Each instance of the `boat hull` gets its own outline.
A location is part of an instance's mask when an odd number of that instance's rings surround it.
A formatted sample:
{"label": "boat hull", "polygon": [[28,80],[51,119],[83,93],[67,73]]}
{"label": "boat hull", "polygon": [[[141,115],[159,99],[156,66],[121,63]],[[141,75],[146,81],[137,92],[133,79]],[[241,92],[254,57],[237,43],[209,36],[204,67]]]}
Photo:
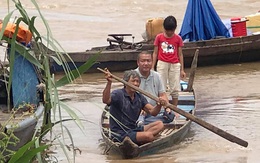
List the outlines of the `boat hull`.
{"label": "boat hull", "polygon": [[[38,107],[36,109],[35,113],[29,117],[28,117],[21,121],[17,124],[13,126],[14,125],[8,125],[5,127],[5,129],[8,134],[8,130],[12,132],[19,140],[19,142],[17,143],[12,144],[10,143],[7,148],[10,150],[15,151],[16,151],[31,140],[32,140],[33,136],[35,132],[35,128],[37,124],[43,113],[44,109],[44,108],[43,104],[40,103]],[[9,141],[13,141],[15,140],[11,140]]]}
{"label": "boat hull", "polygon": [[[260,35],[253,35],[249,36],[245,36],[229,38],[224,38],[193,42],[185,43],[183,50],[185,68],[190,67],[196,49],[199,49],[198,66],[206,66],[226,64],[236,64],[246,62],[260,61]],[[106,50],[106,46],[97,48],[92,48],[95,50],[88,50],[85,52],[75,52],[67,53],[70,57],[75,63],[77,67],[83,64],[91,57],[98,54],[98,57],[95,64],[87,71],[90,72],[99,72],[95,69],[98,67],[103,68],[107,67],[112,71],[122,71],[136,68],[137,66],[136,59],[137,61],[137,56],[141,51],[146,50],[152,52],[153,50],[153,45],[151,44],[142,43],[142,47],[137,49],[128,49],[118,50],[114,49]],[[52,71],[57,72],[62,71],[62,67],[57,65],[54,61],[51,61]],[[69,59],[66,57],[71,69],[75,68]],[[99,55],[99,50],[102,50]],[[53,54],[55,52],[49,51]]]}

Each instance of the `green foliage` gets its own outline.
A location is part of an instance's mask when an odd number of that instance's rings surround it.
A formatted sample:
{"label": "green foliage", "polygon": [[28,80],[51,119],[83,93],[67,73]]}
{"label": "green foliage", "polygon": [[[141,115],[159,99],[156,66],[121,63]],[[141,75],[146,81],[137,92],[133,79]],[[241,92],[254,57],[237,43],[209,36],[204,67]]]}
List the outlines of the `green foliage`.
{"label": "green foliage", "polygon": [[[39,33],[34,23],[37,17],[35,16],[30,17],[19,0],[12,0],[20,14],[15,21],[16,25],[16,29],[11,39],[2,35],[7,24],[10,20],[14,12],[13,10],[7,14],[3,21],[2,29],[0,32],[0,40],[5,40],[10,46],[9,56],[10,70],[9,83],[12,83],[13,65],[16,51],[20,54],[35,66],[36,69],[39,73],[41,82],[45,85],[44,92],[45,99],[44,104],[44,109],[43,121],[39,137],[33,139],[22,147],[17,151],[8,151],[7,146],[11,139],[17,140],[13,133],[7,134],[1,131],[1,135],[0,144],[3,148],[0,158],[11,157],[9,163],[20,162],[29,162],[38,155],[39,152],[43,152],[49,145],[39,145],[44,135],[48,133],[56,123],[51,119],[53,112],[55,118],[56,110],[58,110],[59,124],[62,123],[61,110],[62,107],[82,130],[83,127],[78,117],[74,111],[64,104],[59,101],[59,94],[57,88],[63,86],[72,82],[91,67],[95,62],[97,55],[91,58],[83,65],[77,69],[74,63],[58,42],[53,37],[48,23],[41,12],[39,7],[35,0],[31,0],[37,10],[44,25],[47,31],[47,35],[45,37]],[[33,48],[29,48],[16,41],[19,25],[26,24],[33,36]],[[65,74],[59,81],[56,81],[54,75],[51,75],[49,61],[52,60],[63,67]],[[65,57],[71,60],[76,69],[71,71]],[[61,124],[62,134],[63,132],[63,127],[69,135],[72,143],[73,141],[72,136],[67,128]],[[8,84],[8,92],[10,96],[11,85],[12,84]],[[48,48],[54,49],[52,54],[49,53]],[[44,40],[46,43],[47,49],[42,45]],[[9,154],[5,155],[5,151],[9,152]],[[63,52],[58,51],[62,48]],[[10,105],[10,97],[9,98],[9,107]],[[66,145],[60,145],[63,147]]]}
{"label": "green foliage", "polygon": [[9,149],[8,147],[11,146],[15,146],[19,141],[19,139],[14,135],[13,130],[9,130],[7,134],[6,132],[5,134],[4,129],[5,128],[1,127],[0,132],[0,161],[1,163],[7,161],[9,157],[10,158],[15,152],[15,151]]}
{"label": "green foliage", "polygon": [[47,149],[49,145],[43,145],[36,147],[35,148],[35,144],[38,138],[35,138],[23,146],[17,151],[13,154],[11,158],[8,162],[9,163],[28,163],[32,161],[33,159],[37,154],[37,153],[42,152],[46,149]]}

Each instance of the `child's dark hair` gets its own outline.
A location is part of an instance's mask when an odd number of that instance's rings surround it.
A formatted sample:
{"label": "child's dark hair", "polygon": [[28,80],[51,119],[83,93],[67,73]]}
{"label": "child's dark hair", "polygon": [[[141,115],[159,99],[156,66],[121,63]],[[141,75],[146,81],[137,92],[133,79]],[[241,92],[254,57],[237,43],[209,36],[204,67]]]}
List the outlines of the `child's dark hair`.
{"label": "child's dark hair", "polygon": [[171,15],[167,17],[164,19],[163,25],[165,30],[175,30],[177,27],[177,22],[175,17]]}

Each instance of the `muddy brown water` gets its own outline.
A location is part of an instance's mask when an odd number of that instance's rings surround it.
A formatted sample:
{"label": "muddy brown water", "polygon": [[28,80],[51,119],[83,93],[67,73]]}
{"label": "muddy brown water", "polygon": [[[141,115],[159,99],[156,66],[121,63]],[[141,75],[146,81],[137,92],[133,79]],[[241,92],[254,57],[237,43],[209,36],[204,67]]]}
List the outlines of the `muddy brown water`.
{"label": "muddy brown water", "polygon": [[[76,129],[74,124],[69,123],[70,131],[76,135],[75,144],[82,150],[82,154],[76,157],[79,162],[85,159],[96,160],[100,162],[164,162],[188,163],[189,162],[206,162],[213,163],[217,162],[250,163],[258,162],[258,155],[260,142],[258,138],[260,134],[259,116],[260,96],[260,89],[259,85],[260,77],[260,62],[248,63],[197,68],[194,86],[197,98],[197,109],[196,116],[244,140],[248,141],[249,145],[246,149],[236,144],[232,143],[194,123],[193,123],[190,131],[187,137],[180,143],[172,147],[164,149],[155,154],[132,160],[123,160],[116,154],[104,155],[104,146],[100,132],[99,125],[100,116],[104,105],[101,101],[102,91],[105,86],[104,74],[100,73],[84,74],[81,79],[74,84],[60,88],[61,99],[65,100],[69,105],[75,107],[75,110],[81,115],[83,119],[88,120],[83,122],[85,135],[81,133],[79,129]],[[122,87],[122,83],[114,82],[113,89]],[[114,74],[118,76],[122,76],[123,72],[115,72]]]}
{"label": "muddy brown water", "polygon": [[[194,86],[197,96],[197,110],[196,115],[200,118],[222,129],[249,142],[248,148],[241,147],[222,138],[194,123],[189,134],[185,140],[175,146],[163,150],[158,153],[132,160],[123,160],[117,155],[103,155],[104,150],[101,136],[99,126],[100,115],[104,106],[101,102],[101,93],[105,85],[105,81],[102,73],[88,74],[83,75],[82,80],[78,80],[77,83],[69,85],[60,89],[60,98],[73,108],[82,119],[84,129],[82,132],[75,124],[68,121],[64,123],[73,135],[75,145],[82,151],[81,156],[77,150],[76,163],[91,162],[108,162],[112,163],[131,162],[141,162],[188,163],[192,162],[197,163],[259,163],[260,141],[259,109],[260,103],[260,62],[255,63],[235,64],[231,65],[208,67],[199,67],[197,70]],[[148,18],[163,17],[172,14],[177,18],[179,31],[183,19],[187,1],[153,0],[135,0],[131,1],[127,0],[112,0],[108,1],[98,0],[93,1],[79,0],[66,0],[60,1],[47,0],[38,2],[42,12],[49,24],[53,34],[66,51],[84,51],[94,46],[107,45],[106,39],[108,34],[113,33],[132,33],[135,37],[135,41],[142,40],[141,34],[145,29],[145,23]],[[253,14],[259,11],[260,1],[252,0],[238,0],[234,1],[216,0],[211,0],[221,19],[226,19]],[[29,0],[23,0],[22,2],[30,15],[37,15],[35,8]],[[0,1],[0,15],[2,19],[7,12],[6,1]],[[59,162],[68,162],[62,154],[61,148],[57,146],[56,152]],[[36,24],[40,32],[45,33],[43,24],[38,16]],[[121,87],[121,83],[116,83],[113,88]],[[123,73],[119,72],[115,74],[119,76]],[[132,38],[127,38],[130,42]],[[64,113],[65,118],[68,116]]]}

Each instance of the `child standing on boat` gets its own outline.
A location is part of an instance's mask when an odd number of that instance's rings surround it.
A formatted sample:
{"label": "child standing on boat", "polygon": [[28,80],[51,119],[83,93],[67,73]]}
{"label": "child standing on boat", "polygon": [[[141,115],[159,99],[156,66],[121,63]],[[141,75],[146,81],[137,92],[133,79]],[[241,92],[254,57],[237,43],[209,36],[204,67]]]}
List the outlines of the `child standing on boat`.
{"label": "child standing on boat", "polygon": [[176,106],[177,106],[178,102],[178,92],[181,90],[180,85],[180,78],[185,78],[186,76],[184,69],[184,61],[183,57],[182,48],[184,45],[182,38],[179,35],[175,34],[175,31],[177,26],[177,22],[175,17],[173,16],[167,16],[163,22],[164,32],[157,35],[154,42],[153,62],[152,67],[154,68],[156,64],[157,59],[158,59],[157,66],[157,70],[160,75],[161,75],[165,88],[167,88],[167,82],[168,80],[170,94],[172,97],[172,104]]}

